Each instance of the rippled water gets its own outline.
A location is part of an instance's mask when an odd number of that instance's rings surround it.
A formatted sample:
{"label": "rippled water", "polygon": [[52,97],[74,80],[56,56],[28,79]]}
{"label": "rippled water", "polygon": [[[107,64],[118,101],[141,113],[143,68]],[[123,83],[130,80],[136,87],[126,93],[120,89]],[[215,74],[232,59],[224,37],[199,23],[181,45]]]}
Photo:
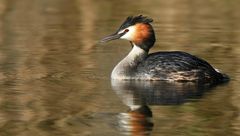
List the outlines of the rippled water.
{"label": "rippled water", "polygon": [[[213,136],[240,135],[240,88],[239,84],[240,72],[240,1],[236,0],[169,0],[130,1],[124,0],[120,1],[80,0],[0,0],[0,136],[24,136],[28,135],[43,136],[78,135],[85,136],[148,135],[159,135],[170,136],[174,135],[189,136]],[[207,60],[215,67],[227,73],[231,78],[231,82],[219,86],[201,85],[190,83],[136,82],[111,82],[110,75],[112,69],[129,51],[131,47],[127,41],[115,41],[102,45],[98,43],[99,39],[115,31],[127,16],[140,14],[148,15],[154,19],[153,25],[156,31],[157,41],[151,52],[162,50],[181,50],[191,53]]]}

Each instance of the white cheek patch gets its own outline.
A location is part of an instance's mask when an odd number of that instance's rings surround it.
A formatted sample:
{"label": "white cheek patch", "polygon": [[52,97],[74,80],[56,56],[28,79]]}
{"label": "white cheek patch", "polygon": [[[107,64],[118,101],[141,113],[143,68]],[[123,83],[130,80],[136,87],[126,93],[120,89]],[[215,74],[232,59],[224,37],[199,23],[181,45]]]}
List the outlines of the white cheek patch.
{"label": "white cheek patch", "polygon": [[[132,41],[134,38],[136,28],[133,26],[131,26],[127,28],[126,29],[130,30],[125,34],[119,39],[123,39]],[[124,28],[123,30],[118,33],[122,33],[126,30]]]}

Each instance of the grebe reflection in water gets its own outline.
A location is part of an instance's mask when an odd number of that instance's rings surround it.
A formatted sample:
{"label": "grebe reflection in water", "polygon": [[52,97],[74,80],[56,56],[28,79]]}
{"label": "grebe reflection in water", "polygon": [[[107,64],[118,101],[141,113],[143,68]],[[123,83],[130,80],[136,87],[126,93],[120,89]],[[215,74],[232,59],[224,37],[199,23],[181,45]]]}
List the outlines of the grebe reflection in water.
{"label": "grebe reflection in water", "polygon": [[[152,118],[154,118],[154,114],[151,110],[151,106],[156,105],[154,106],[161,105],[177,105],[182,104],[186,102],[191,102],[201,98],[205,92],[216,85],[210,84],[200,84],[192,82],[177,82],[155,81],[141,81],[112,80],[111,83],[113,89],[125,105],[129,106],[129,111],[124,113],[119,113],[118,118],[118,125],[122,133],[130,135],[138,134],[139,135],[149,135],[153,129],[154,123]],[[154,113],[157,114],[159,113]]]}

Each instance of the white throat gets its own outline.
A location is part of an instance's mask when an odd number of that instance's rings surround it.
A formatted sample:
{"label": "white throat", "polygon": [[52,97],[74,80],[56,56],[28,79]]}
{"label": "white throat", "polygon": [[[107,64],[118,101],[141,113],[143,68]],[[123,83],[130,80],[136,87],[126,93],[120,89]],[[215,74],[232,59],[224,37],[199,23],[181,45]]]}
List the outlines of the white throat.
{"label": "white throat", "polygon": [[112,72],[111,77],[113,79],[128,79],[135,78],[132,75],[136,69],[136,68],[139,63],[140,62],[144,60],[148,54],[148,53],[139,47],[135,45],[134,45],[132,49],[128,55],[121,61],[116,65]]}
{"label": "white throat", "polygon": [[139,47],[135,45],[133,45],[133,47],[131,51],[129,53],[124,59],[125,61],[125,59],[129,61],[128,62],[132,61],[131,62],[140,57],[145,57],[146,54],[147,56],[147,52],[142,49]]}

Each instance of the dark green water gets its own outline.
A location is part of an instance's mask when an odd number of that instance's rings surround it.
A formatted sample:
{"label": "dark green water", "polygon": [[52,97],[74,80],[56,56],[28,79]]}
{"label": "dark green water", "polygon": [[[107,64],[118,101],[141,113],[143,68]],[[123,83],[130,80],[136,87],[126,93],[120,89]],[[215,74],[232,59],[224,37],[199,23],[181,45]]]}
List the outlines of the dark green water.
{"label": "dark green water", "polygon": [[[23,0],[0,0],[0,136],[7,136],[119,136],[123,135],[140,136],[146,135],[183,136],[234,136],[240,135],[240,56],[240,1],[236,0],[148,0],[133,1],[123,0]],[[127,16],[139,14],[148,15],[154,19],[153,25],[156,32],[157,42],[151,52],[162,50],[178,50],[185,51],[205,59],[215,67],[227,73],[232,79],[229,83],[218,86],[201,86],[194,84],[175,84],[139,82],[129,83],[111,83],[110,74],[114,66],[132,49],[128,42],[119,40],[102,45],[98,44],[99,39],[115,31]],[[143,107],[138,110],[129,111],[133,109]]]}

